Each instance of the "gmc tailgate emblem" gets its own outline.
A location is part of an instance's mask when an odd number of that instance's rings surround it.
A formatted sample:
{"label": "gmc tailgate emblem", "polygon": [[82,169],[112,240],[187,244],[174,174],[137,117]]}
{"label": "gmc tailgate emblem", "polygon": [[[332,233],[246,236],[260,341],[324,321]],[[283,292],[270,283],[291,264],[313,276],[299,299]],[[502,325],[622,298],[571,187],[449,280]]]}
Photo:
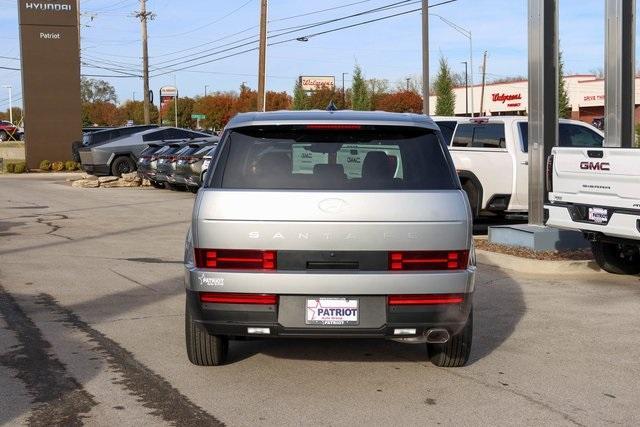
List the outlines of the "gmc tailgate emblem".
{"label": "gmc tailgate emblem", "polygon": [[585,170],[610,171],[610,163],[606,162],[589,162],[585,161],[580,163],[580,169]]}

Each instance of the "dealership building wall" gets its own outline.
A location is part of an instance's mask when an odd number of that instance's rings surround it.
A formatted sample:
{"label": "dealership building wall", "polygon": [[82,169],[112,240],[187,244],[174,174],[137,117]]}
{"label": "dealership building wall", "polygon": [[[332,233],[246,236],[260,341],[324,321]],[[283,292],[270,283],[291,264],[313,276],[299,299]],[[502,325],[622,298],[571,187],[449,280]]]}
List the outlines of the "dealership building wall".
{"label": "dealership building wall", "polygon": [[[571,118],[591,123],[594,117],[604,117],[604,79],[598,78],[594,75],[570,75],[564,77],[571,107]],[[511,82],[486,84],[484,94],[484,103],[483,110],[486,115],[526,115],[528,111],[528,80],[520,80]],[[466,115],[465,87],[454,88],[456,98],[455,115]],[[477,115],[480,110],[482,86],[476,84],[473,88],[469,86],[469,112],[471,108],[471,91],[473,90],[475,109]],[[635,103],[636,123],[640,118],[640,78],[637,77],[635,87]],[[434,115],[437,101],[436,96],[431,96],[430,103],[430,113]]]}

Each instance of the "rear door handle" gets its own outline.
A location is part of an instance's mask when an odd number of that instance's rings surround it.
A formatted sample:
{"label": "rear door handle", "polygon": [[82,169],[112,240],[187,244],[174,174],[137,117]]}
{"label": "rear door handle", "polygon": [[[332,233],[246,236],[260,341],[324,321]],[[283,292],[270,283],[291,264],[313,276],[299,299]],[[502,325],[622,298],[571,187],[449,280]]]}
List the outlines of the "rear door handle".
{"label": "rear door handle", "polygon": [[520,164],[523,165],[527,165],[530,163],[527,161],[521,161]]}

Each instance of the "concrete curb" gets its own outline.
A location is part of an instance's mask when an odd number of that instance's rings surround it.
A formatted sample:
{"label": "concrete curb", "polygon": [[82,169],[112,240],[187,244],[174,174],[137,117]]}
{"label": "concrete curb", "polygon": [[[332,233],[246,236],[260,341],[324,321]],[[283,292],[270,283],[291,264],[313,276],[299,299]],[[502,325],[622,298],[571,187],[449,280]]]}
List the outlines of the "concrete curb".
{"label": "concrete curb", "polygon": [[598,273],[602,271],[595,261],[554,261],[538,260],[518,257],[510,255],[480,250],[476,250],[477,263],[483,265],[516,271],[521,273],[532,274],[568,275]]}

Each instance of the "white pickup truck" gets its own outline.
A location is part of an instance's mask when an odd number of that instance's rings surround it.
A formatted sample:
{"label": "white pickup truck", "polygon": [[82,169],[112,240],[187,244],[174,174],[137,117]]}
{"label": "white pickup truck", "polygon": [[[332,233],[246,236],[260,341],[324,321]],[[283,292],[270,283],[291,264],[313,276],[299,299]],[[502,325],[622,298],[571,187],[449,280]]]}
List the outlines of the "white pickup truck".
{"label": "white pickup truck", "polygon": [[640,149],[604,148],[599,149],[577,148],[563,148],[555,147],[547,165],[547,186],[550,191],[549,204],[545,206],[549,214],[547,225],[559,228],[582,231],[587,239],[591,241],[594,258],[603,270],[618,274],[640,274]]}
{"label": "white pickup truck", "polygon": [[[434,121],[438,124],[448,145],[462,184],[468,196],[475,217],[486,214],[526,214],[528,210],[528,128],[527,117],[517,116],[493,116],[480,118],[458,117],[433,117]],[[589,124],[578,121],[561,119],[559,125],[559,145],[565,147],[602,147],[604,136],[602,132]]]}

